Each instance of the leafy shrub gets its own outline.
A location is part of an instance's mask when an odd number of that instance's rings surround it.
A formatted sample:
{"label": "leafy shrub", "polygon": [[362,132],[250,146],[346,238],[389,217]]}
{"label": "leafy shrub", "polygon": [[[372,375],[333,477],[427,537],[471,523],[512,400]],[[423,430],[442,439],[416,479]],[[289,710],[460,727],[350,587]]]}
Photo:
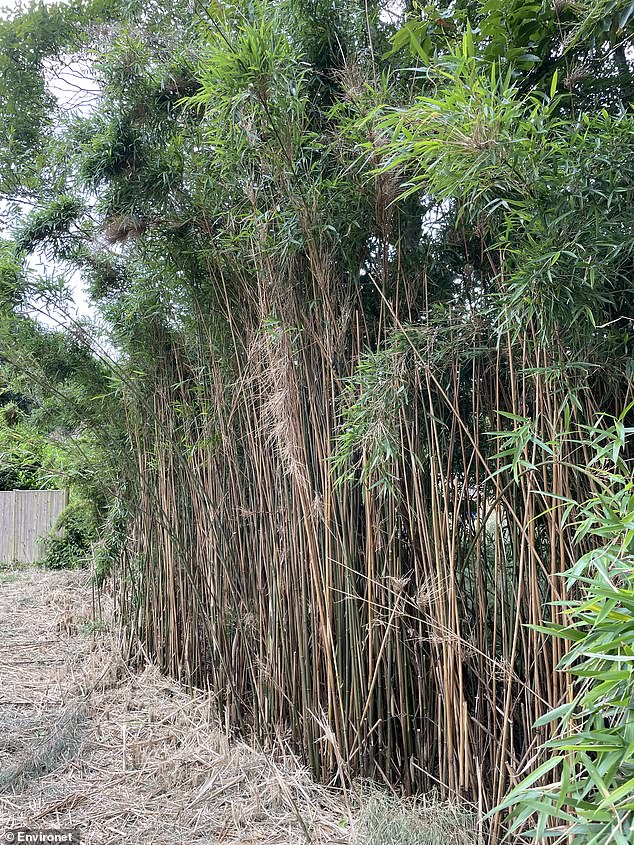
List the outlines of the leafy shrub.
{"label": "leafy shrub", "polygon": [[78,568],[86,564],[90,556],[93,544],[96,539],[97,530],[95,517],[92,506],[84,501],[80,500],[69,505],[62,513],[56,523],[54,531],[45,539],[45,552],[42,564],[46,568],[55,570],[69,568]]}

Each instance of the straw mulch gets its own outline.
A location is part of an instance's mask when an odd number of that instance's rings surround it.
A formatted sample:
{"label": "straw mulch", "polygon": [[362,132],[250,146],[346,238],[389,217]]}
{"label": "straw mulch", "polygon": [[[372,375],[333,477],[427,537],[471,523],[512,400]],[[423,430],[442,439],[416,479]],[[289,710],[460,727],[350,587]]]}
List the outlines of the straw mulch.
{"label": "straw mulch", "polygon": [[342,843],[351,841],[351,815],[341,796],[315,784],[305,769],[290,754],[284,759],[261,753],[243,743],[230,741],[221,726],[209,695],[190,695],[150,665],[138,675],[129,671],[119,657],[108,625],[108,607],[104,608],[106,625],[95,625],[89,581],[85,574],[27,570],[18,572],[0,572],[0,830],[14,825],[41,828],[81,828],[83,842],[97,845],[183,843]]}

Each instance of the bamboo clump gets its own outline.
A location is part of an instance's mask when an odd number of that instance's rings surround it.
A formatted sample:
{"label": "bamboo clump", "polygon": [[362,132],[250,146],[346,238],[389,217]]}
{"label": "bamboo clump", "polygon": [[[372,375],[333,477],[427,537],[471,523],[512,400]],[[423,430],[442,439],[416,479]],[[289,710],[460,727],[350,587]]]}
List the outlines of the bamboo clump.
{"label": "bamboo clump", "polygon": [[[434,787],[491,806],[534,760],[545,730],[532,731],[534,720],[570,695],[565,677],[555,671],[563,646],[532,627],[558,615],[556,603],[565,597],[561,575],[575,559],[571,529],[562,524],[562,510],[534,491],[544,489],[556,496],[583,492],[573,466],[584,457],[573,453],[546,464],[531,445],[531,468],[515,479],[491,434],[528,415],[537,419],[544,442],[556,434],[566,407],[572,431],[581,424],[576,408],[565,405],[571,384],[549,373],[549,353],[529,330],[522,344],[508,334],[495,337],[490,326],[457,315],[442,337],[428,325],[408,323],[405,280],[373,279],[381,295],[378,319],[346,293],[327,252],[317,241],[304,262],[272,263],[265,254],[257,259],[255,277],[243,278],[243,312],[226,314],[234,356],[230,372],[213,360],[202,314],[194,340],[156,332],[152,408],[131,393],[127,425],[137,462],[137,510],[127,550],[118,571],[119,614],[127,623],[131,645],[139,641],[163,669],[192,684],[213,689],[228,722],[269,741],[284,734],[323,781],[345,783],[357,774],[400,786],[407,794]],[[373,364],[373,395],[361,395],[367,427],[342,471],[340,440],[367,348],[383,349],[390,360]],[[387,456],[378,464],[373,452],[377,441],[388,442]],[[585,382],[585,418],[598,410]],[[212,282],[221,288],[224,281],[219,270]]]}

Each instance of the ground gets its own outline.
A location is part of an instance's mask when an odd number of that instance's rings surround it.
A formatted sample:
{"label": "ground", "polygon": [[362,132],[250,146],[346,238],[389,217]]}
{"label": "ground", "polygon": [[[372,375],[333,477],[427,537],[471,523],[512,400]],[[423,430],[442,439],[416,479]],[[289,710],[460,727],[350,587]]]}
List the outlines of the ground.
{"label": "ground", "polygon": [[191,695],[150,666],[135,674],[124,665],[110,630],[108,596],[100,597],[101,607],[94,608],[89,576],[84,573],[52,572],[30,569],[0,573],[0,833],[19,826],[35,829],[80,828],[83,843],[98,845],[176,845],[180,843],[349,843],[352,837],[352,818],[342,795],[315,784],[305,769],[290,755],[283,760],[230,739],[220,725],[209,695]]}

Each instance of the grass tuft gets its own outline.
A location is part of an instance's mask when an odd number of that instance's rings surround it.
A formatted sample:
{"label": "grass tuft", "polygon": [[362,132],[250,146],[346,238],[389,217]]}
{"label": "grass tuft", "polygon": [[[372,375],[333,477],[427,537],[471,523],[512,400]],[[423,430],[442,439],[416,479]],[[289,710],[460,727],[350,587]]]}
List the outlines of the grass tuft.
{"label": "grass tuft", "polygon": [[393,798],[386,795],[373,795],[364,806],[356,836],[356,845],[475,845],[479,840],[476,815],[464,804],[456,801],[441,801],[433,793],[409,800]]}
{"label": "grass tuft", "polygon": [[66,709],[50,731],[17,762],[0,773],[0,795],[16,790],[29,781],[48,774],[76,755],[81,743],[81,728],[86,716],[85,709],[81,706]]}

